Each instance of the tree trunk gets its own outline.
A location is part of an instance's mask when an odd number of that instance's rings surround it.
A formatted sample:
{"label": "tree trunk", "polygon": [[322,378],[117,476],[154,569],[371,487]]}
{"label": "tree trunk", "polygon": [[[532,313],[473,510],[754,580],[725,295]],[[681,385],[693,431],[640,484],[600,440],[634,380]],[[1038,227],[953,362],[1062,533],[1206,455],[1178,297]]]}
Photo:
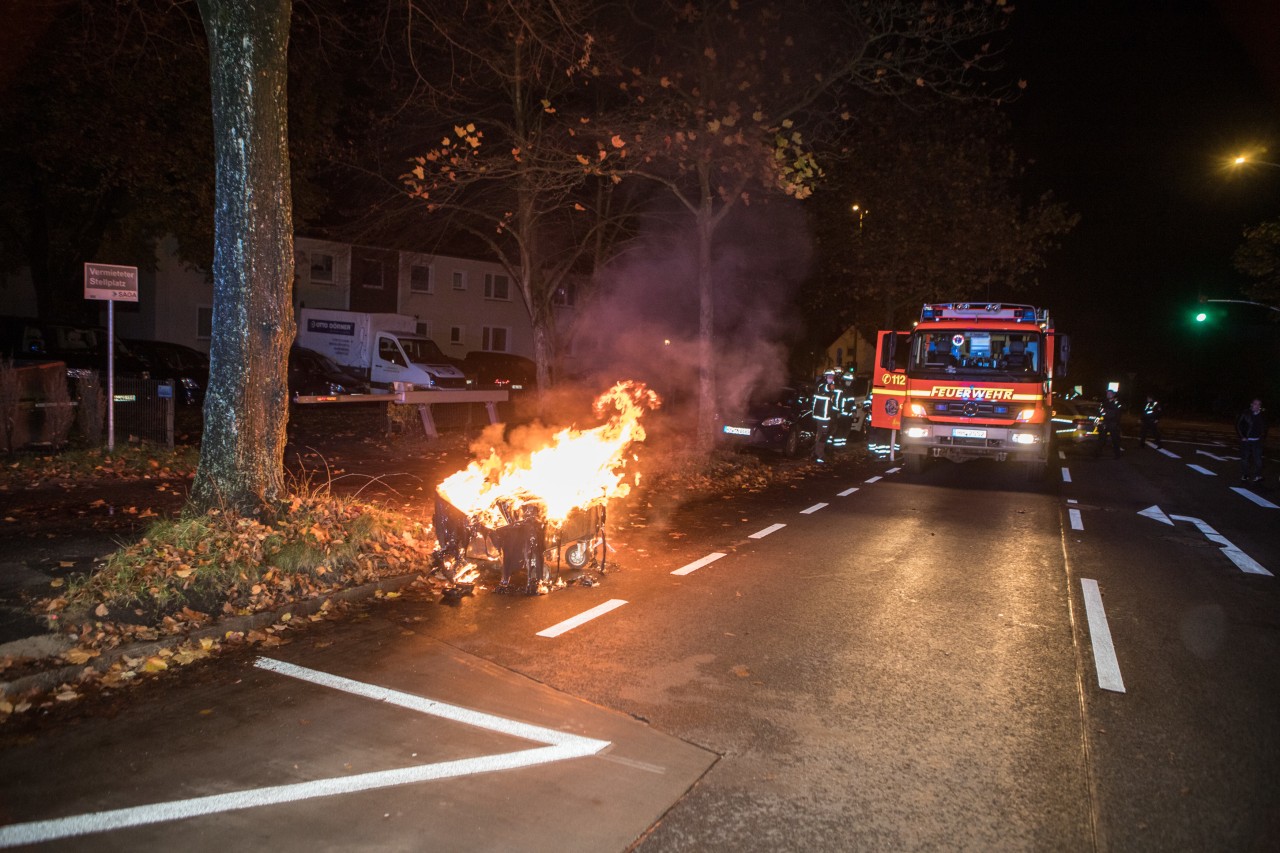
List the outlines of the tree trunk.
{"label": "tree trunk", "polygon": [[715,375],[714,306],[714,284],[712,264],[712,246],[715,228],[715,220],[709,178],[704,169],[701,202],[696,218],[696,237],[698,244],[697,274],[699,298],[699,395],[696,446],[700,454],[709,455],[714,447],[715,437],[716,390]]}
{"label": "tree trunk", "polygon": [[293,276],[292,208],[287,137],[287,52],[292,0],[197,0],[209,41],[216,173],[213,317],[210,380],[204,410],[204,433],[191,502],[198,509],[225,508],[254,513],[284,497],[283,458],[288,413],[286,364],[295,329],[290,293]]}

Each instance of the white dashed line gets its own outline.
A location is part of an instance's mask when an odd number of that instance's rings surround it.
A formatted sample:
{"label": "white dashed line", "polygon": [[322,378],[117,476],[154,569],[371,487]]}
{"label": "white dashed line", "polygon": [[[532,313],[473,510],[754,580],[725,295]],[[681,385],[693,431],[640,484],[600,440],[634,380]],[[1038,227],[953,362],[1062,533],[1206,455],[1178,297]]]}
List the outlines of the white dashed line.
{"label": "white dashed line", "polygon": [[858,491],[860,489],[857,487],[852,487],[839,493],[838,492],[838,496],[845,497],[850,495]]}
{"label": "white dashed line", "polygon": [[1269,508],[1276,509],[1280,507],[1262,497],[1247,489],[1236,487],[1230,487],[1232,491],[1265,508]]}
{"label": "white dashed line", "polygon": [[718,552],[714,552],[708,555],[671,572],[674,575],[687,575],[727,555],[724,553]]}
{"label": "white dashed line", "polygon": [[885,471],[885,475],[889,475],[897,473],[902,469],[899,467],[895,467]]}
{"label": "white dashed line", "polygon": [[1081,581],[1099,688],[1123,693],[1125,690],[1098,585],[1096,580],[1082,578]]}
{"label": "white dashed line", "polygon": [[1058,452],[1058,458],[1065,461],[1066,457],[1066,455],[1064,451],[1060,450]]}
{"label": "white dashed line", "polygon": [[627,603],[627,601],[618,599],[612,599],[547,629],[537,632],[537,636],[553,638],[609,612]]}
{"label": "white dashed line", "polygon": [[1199,465],[1188,463],[1187,467],[1204,475],[1211,476],[1217,476],[1216,473]]}
{"label": "white dashed line", "polygon": [[1070,519],[1070,525],[1073,530],[1084,530],[1080,509],[1073,508],[1068,510],[1068,512]]}
{"label": "white dashed line", "polygon": [[1062,480],[1064,483],[1068,483],[1072,482],[1070,471],[1067,467],[1062,467],[1061,470]]}
{"label": "white dashed line", "polygon": [[783,529],[786,525],[782,523],[777,523],[765,528],[750,535],[748,538],[755,539],[761,539],[779,530]]}
{"label": "white dashed line", "polygon": [[1158,448],[1158,452],[1168,457],[1180,460],[1181,456],[1169,450],[1162,448]]}
{"label": "white dashed line", "polygon": [[1068,504],[1075,504],[1079,503],[1077,499],[1068,498],[1067,501]]}
{"label": "white dashed line", "polygon": [[877,482],[882,479],[882,476],[878,475],[870,478],[865,481],[865,483],[869,484]]}
{"label": "white dashed line", "polygon": [[829,505],[825,502],[821,502],[800,511],[800,514],[812,514]]}

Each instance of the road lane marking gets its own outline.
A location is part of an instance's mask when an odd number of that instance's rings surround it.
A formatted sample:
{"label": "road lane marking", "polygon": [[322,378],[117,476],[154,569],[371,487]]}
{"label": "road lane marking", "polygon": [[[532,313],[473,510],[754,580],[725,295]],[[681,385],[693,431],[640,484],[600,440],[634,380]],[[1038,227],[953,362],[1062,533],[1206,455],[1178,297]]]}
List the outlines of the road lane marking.
{"label": "road lane marking", "polygon": [[1275,509],[1280,507],[1262,497],[1247,489],[1232,486],[1231,490],[1255,503],[1262,507]]}
{"label": "road lane marking", "polygon": [[1210,541],[1221,546],[1222,553],[1226,556],[1242,571],[1247,573],[1273,576],[1271,572],[1241,550],[1204,521],[1198,518],[1171,514],[1169,518],[1176,521],[1185,521],[1193,524]]}
{"label": "road lane marking", "polygon": [[1062,480],[1064,483],[1068,483],[1072,482],[1070,471],[1068,467],[1062,467],[1061,470]]}
{"label": "road lane marking", "polygon": [[1096,580],[1083,578],[1081,582],[1099,688],[1121,693],[1126,692],[1116,656],[1098,585]]}
{"label": "road lane marking", "polygon": [[800,514],[812,514],[829,505],[825,502],[821,502],[800,511]]}
{"label": "road lane marking", "polygon": [[1180,459],[1181,456],[1169,450],[1162,448],[1157,448],[1157,451],[1162,454],[1174,459]]}
{"label": "road lane marking", "polygon": [[761,539],[779,530],[783,529],[786,525],[782,523],[776,523],[765,528],[750,535],[748,538],[755,539]]}
{"label": "road lane marking", "polygon": [[882,476],[878,475],[870,478],[865,481],[866,484],[874,483],[882,479]]}
{"label": "road lane marking", "polygon": [[1215,460],[1223,462],[1232,461],[1239,461],[1239,457],[1230,457],[1222,456],[1202,450],[1198,449],[1195,451],[1199,455],[1203,455]]}
{"label": "road lane marking", "polygon": [[1069,504],[1078,504],[1078,499],[1068,498],[1066,502]]}
{"label": "road lane marking", "polygon": [[1197,464],[1188,463],[1187,466],[1193,470],[1204,475],[1213,476],[1217,476],[1216,473]]}
{"label": "road lane marking", "polygon": [[848,496],[858,491],[860,487],[852,487],[838,493],[838,496],[843,497]]}
{"label": "road lane marking", "polygon": [[889,469],[884,472],[887,475],[898,473],[902,469],[899,467],[895,467]]}
{"label": "road lane marking", "polygon": [[1058,458],[1065,461],[1066,457],[1065,452],[1059,449],[1058,454]]}
{"label": "road lane marking", "polygon": [[537,636],[553,638],[609,612],[627,603],[627,601],[618,599],[612,599],[544,630],[537,632]]}
{"label": "road lane marking", "polygon": [[709,564],[726,556],[726,553],[714,552],[671,572],[674,575],[687,575]]}
{"label": "road lane marking", "polygon": [[0,847],[35,844],[60,839],[258,807],[511,769],[594,755],[609,747],[611,742],[583,737],[328,674],[267,658],[259,658],[254,665],[272,672],[410,710],[546,745],[538,748],[320,780],[274,786],[32,822],[0,826]]}
{"label": "road lane marking", "polygon": [[1071,528],[1075,530],[1084,530],[1080,509],[1073,508],[1068,510]]}

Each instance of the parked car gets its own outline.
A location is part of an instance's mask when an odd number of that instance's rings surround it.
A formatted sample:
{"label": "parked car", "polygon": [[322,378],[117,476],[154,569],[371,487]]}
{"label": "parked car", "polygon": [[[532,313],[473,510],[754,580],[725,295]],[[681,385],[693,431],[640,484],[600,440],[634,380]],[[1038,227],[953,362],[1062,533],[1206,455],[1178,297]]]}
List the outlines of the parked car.
{"label": "parked car", "polygon": [[305,396],[332,396],[344,394],[366,394],[371,392],[369,382],[341,366],[323,354],[294,344],[290,349],[288,365],[288,385],[290,397]]}
{"label": "parked car", "polygon": [[779,452],[789,456],[797,456],[812,449],[816,434],[812,413],[812,397],[808,392],[792,387],[786,387],[753,396],[742,415],[723,418],[719,436],[726,446],[758,449]]}
{"label": "parked car", "polygon": [[[94,371],[104,376],[108,366],[106,346],[107,330],[101,327],[41,321],[37,319],[20,317],[4,317],[0,324],[0,355],[27,362],[60,361],[65,363],[68,379],[79,379]],[[114,371],[117,376],[149,378],[149,365],[117,338],[114,355]]]}
{"label": "parked car", "polygon": [[530,359],[510,353],[479,351],[471,351],[462,359],[461,368],[468,380],[468,387],[478,390],[505,390],[512,391],[533,390],[537,387],[536,364]]}
{"label": "parked car", "polygon": [[1075,398],[1070,400],[1055,399],[1052,412],[1053,438],[1059,441],[1084,442],[1098,437],[1099,415],[1100,404],[1096,401]]}
{"label": "parked car", "polygon": [[127,339],[123,342],[129,351],[147,363],[150,378],[173,383],[176,402],[184,405],[200,405],[203,401],[209,378],[209,359],[206,354],[187,346],[170,342]]}

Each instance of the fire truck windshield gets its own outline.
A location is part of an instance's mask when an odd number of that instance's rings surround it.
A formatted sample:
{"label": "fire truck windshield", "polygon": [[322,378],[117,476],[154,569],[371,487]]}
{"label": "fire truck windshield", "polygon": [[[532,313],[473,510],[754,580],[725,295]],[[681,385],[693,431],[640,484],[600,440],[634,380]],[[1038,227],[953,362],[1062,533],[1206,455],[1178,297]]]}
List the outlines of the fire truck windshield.
{"label": "fire truck windshield", "polygon": [[908,372],[914,375],[947,374],[962,373],[972,378],[987,375],[1037,381],[1043,377],[1042,357],[1043,349],[1042,335],[1031,330],[969,329],[920,329],[914,335]]}

